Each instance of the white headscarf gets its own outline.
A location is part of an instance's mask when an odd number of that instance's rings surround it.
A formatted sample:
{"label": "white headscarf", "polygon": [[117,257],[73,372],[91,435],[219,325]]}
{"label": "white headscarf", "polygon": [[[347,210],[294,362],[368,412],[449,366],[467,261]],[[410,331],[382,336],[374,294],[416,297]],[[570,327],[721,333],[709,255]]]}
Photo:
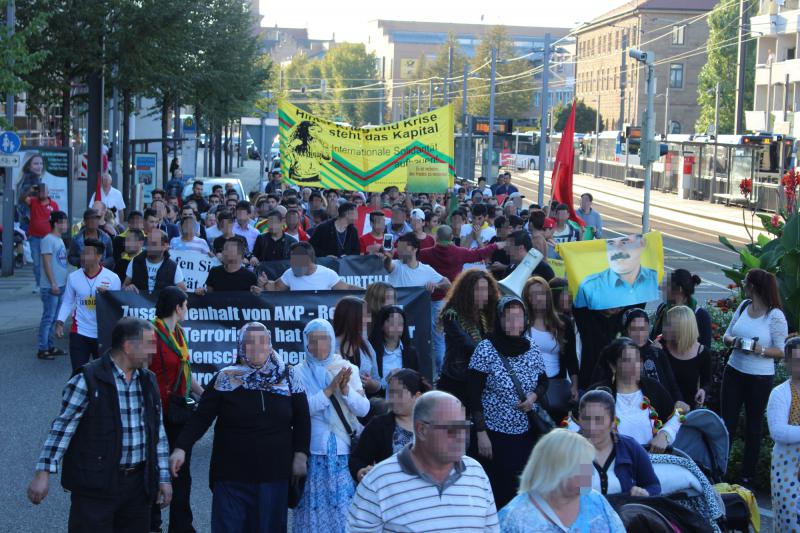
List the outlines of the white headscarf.
{"label": "white headscarf", "polygon": [[[332,378],[327,369],[329,365],[341,359],[341,356],[336,353],[336,340],[334,331],[332,326],[327,320],[317,318],[309,322],[304,329],[303,334],[303,338],[305,353],[305,360],[303,364],[298,367],[299,373],[309,397],[310,396],[324,389],[329,385]],[[309,335],[316,331],[322,331],[326,333],[330,341],[330,349],[325,359],[320,360],[309,352]]]}

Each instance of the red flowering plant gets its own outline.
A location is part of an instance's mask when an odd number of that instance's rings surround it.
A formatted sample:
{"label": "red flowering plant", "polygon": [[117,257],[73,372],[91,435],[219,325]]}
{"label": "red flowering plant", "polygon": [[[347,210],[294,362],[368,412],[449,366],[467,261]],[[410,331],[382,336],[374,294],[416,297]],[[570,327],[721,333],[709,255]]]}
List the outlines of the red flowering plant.
{"label": "red flowering plant", "polygon": [[752,179],[745,178],[740,181],[739,187],[741,193],[744,198],[749,201],[751,199],[753,190],[753,184]]}
{"label": "red flowering plant", "polygon": [[783,191],[785,202],[786,213],[790,215],[796,213],[797,209],[797,200],[798,186],[800,186],[800,172],[796,168],[788,170],[782,179]]}

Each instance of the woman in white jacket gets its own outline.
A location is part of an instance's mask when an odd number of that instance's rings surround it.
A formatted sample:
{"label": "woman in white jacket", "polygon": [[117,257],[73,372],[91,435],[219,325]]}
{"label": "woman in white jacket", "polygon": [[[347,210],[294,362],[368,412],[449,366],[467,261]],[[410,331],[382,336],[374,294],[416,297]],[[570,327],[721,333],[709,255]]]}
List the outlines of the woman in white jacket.
{"label": "woman in white jacket", "polygon": [[775,443],[772,453],[771,466],[771,495],[776,531],[797,531],[800,527],[798,520],[798,505],[800,501],[800,484],[798,484],[798,474],[800,470],[800,337],[795,337],[788,340],[785,345],[785,362],[791,378],[772,389],[767,408],[767,418],[770,434]]}
{"label": "woman in white jacket", "polygon": [[308,323],[303,332],[306,358],[304,362],[298,369],[306,389],[311,419],[311,439],[308,475],[303,492],[293,516],[295,531],[316,531],[328,533],[345,532],[347,511],[356,487],[348,469],[348,461],[351,443],[351,436],[361,430],[357,417],[366,416],[370,406],[364,392],[358,368],[341,357],[336,351],[336,342],[333,327],[324,319],[315,319]]}

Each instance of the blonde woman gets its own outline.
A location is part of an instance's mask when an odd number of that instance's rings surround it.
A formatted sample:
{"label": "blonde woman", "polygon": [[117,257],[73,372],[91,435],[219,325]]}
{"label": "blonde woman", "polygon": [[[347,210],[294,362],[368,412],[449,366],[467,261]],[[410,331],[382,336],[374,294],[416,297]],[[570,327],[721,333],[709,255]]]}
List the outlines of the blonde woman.
{"label": "blonde woman", "polygon": [[694,311],[690,307],[681,305],[670,308],[667,312],[663,333],[663,345],[682,398],[692,409],[702,407],[711,385],[711,359],[709,349],[698,341],[698,327]]}
{"label": "blonde woman", "polygon": [[518,495],[499,512],[501,530],[505,533],[539,533],[562,532],[624,533],[625,529],[619,517],[607,501],[599,492],[592,490],[592,463],[595,457],[595,449],[587,439],[566,429],[555,429],[542,438],[534,449],[521,476]]}

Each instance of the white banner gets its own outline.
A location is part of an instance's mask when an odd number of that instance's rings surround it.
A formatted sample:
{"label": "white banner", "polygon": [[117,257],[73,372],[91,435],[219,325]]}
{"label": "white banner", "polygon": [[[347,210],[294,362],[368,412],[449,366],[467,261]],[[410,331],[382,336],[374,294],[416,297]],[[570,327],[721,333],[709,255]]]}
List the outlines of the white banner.
{"label": "white banner", "polygon": [[181,269],[183,273],[187,291],[192,292],[200,287],[205,287],[209,271],[213,267],[221,264],[217,257],[212,257],[202,253],[187,251],[178,251],[170,250],[169,257],[176,262]]}

